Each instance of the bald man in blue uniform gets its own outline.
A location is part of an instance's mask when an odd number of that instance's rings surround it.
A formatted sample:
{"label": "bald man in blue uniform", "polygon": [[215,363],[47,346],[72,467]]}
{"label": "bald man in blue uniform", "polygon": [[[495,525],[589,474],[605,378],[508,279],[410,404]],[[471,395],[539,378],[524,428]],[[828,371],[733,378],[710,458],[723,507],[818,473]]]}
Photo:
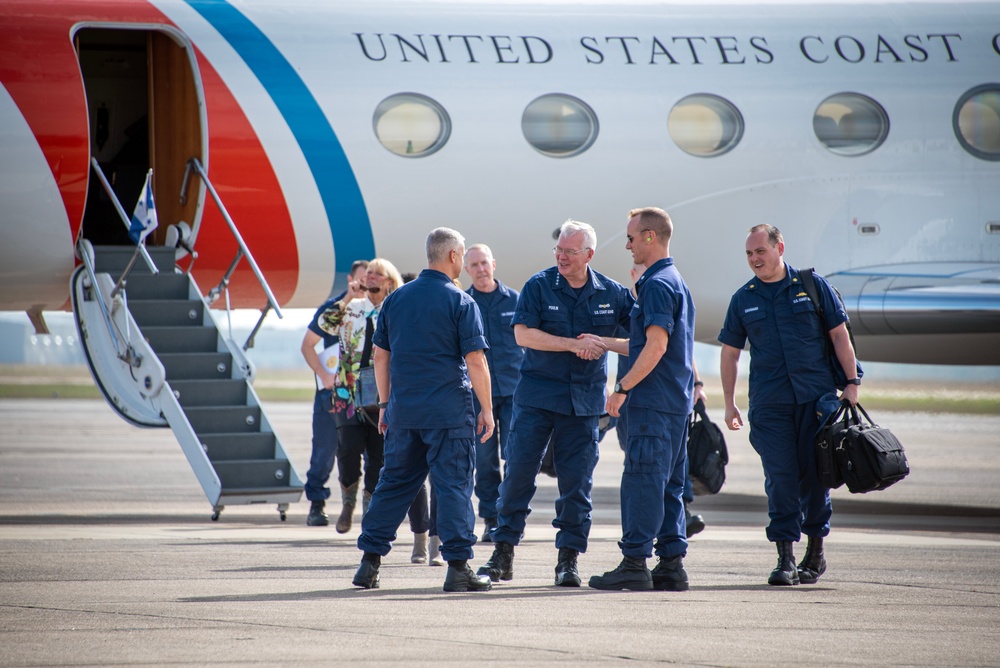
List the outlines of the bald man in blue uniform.
{"label": "bald man in blue uniform", "polygon": [[488,441],[477,445],[475,493],[479,500],[479,515],[484,521],[483,542],[492,541],[490,533],[496,526],[496,507],[501,479],[501,459],[506,460],[506,445],[512,413],[513,394],[519,375],[519,371],[524,351],[518,344],[511,324],[519,295],[518,291],[507,286],[495,278],[496,262],[490,248],[484,244],[475,244],[466,250],[465,269],[474,283],[467,291],[479,307],[489,348],[486,354],[491,377],[493,410],[496,420],[494,434]]}
{"label": "bald man in blue uniform", "polygon": [[554,525],[558,530],[554,544],[558,550],[555,585],[580,587],[576,556],[586,551],[591,523],[593,474],[598,458],[598,420],[603,411],[607,379],[606,358],[607,345],[601,338],[614,336],[619,326],[626,324],[634,299],[627,288],[588,267],[596,246],[596,233],[588,224],[568,220],[561,228],[555,251],[557,265],[530,277],[521,292],[513,320],[516,339],[525,351],[515,392],[511,431],[507,444],[507,467],[497,504],[497,527],[492,533],[496,550],[479,572],[495,581],[513,579],[513,551],[523,535],[546,444],[550,437],[559,489]]}
{"label": "bald man in blue uniform", "polygon": [[[357,543],[364,554],[352,584],[369,589],[378,587],[381,558],[390,552],[398,528],[429,472],[437,498],[437,526],[442,555],[449,563],[443,590],[453,592],[490,590],[490,578],[480,577],[468,566],[476,539],[472,498],[476,435],[485,441],[493,434],[493,420],[489,371],[484,351],[488,348],[478,307],[472,298],[453,284],[463,270],[464,238],[452,229],[436,228],[427,237],[428,267],[414,280],[393,292],[383,303],[374,335],[376,381],[379,395],[379,431],[385,435],[384,464]],[[478,417],[473,413],[473,391],[481,407]]]}
{"label": "bald man in blue uniform", "polygon": [[[818,275],[814,279],[826,322],[821,322],[816,308],[802,286],[798,271],[783,261],[784,241],[778,228],[765,224],[752,227],[746,239],[746,257],[755,276],[734,294],[718,339],[723,345],[721,356],[721,377],[726,407],[725,424],[732,431],[744,424],[734,398],[740,352],[748,340],[751,347],[749,386],[750,442],[762,461],[770,522],[766,530],[767,538],[777,546],[778,560],[767,581],[770,585],[814,584],[826,569],[822,540],[829,534],[832,509],[829,492],[819,481],[814,458],[814,437],[819,427],[818,402],[826,395],[835,396],[836,382],[825,350],[828,335],[841,368],[849,371],[841,399],[856,405],[861,381],[854,351],[846,325],[847,314],[828,283]],[[803,562],[795,564],[793,546],[804,533],[809,539]]]}
{"label": "bald man in blue uniform", "polygon": [[[626,233],[626,248],[632,252],[634,262],[646,268],[636,284],[637,299],[631,314],[629,339],[625,342],[631,365],[607,400],[608,414],[617,416],[627,396],[628,431],[621,487],[622,540],[618,543],[624,558],[616,569],[590,578],[589,587],[604,590],[659,590],[682,591],[690,587],[682,562],[687,546],[683,495],[687,473],[686,440],[695,379],[692,362],[695,310],[691,294],[670,256],[669,243],[674,227],[666,212],[656,207],[630,210]],[[654,550],[660,561],[652,573],[645,564]],[[622,341],[611,341],[611,349],[623,353]]]}

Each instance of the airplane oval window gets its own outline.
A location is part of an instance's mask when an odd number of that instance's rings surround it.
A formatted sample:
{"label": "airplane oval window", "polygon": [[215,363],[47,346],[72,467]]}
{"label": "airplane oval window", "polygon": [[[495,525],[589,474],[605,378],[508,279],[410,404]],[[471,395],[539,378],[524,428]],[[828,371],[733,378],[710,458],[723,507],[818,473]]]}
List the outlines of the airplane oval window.
{"label": "airplane oval window", "polygon": [[721,155],[733,149],[741,140],[744,129],[744,120],[738,109],[726,99],[711,94],[695,94],[686,97],[677,102],[671,110],[668,117],[668,131],[675,144],[688,154],[698,157],[711,157]]}
{"label": "airplane oval window", "polygon": [[428,97],[413,93],[403,93],[390,96],[377,105],[373,118],[373,125],[376,136],[385,148],[398,155],[405,157],[424,157],[437,151],[447,142],[450,135],[451,125],[450,117],[440,104]]}
{"label": "airplane oval window", "polygon": [[816,109],[813,120],[813,129],[820,142],[833,153],[844,156],[857,156],[866,154],[878,148],[886,139],[889,129],[888,115],[880,104],[871,98],[857,93],[839,93],[825,99]]}
{"label": "airplane oval window", "polygon": [[586,103],[572,96],[561,94],[547,94],[534,99],[525,109],[522,116],[522,131],[525,138],[531,146],[544,155],[560,158],[575,156],[585,151],[595,142],[599,130],[599,126],[596,114]]}
{"label": "airplane oval window", "polygon": [[965,150],[981,159],[1000,162],[1000,84],[987,84],[972,89],[964,94],[956,105],[953,118],[953,124],[957,138]]}

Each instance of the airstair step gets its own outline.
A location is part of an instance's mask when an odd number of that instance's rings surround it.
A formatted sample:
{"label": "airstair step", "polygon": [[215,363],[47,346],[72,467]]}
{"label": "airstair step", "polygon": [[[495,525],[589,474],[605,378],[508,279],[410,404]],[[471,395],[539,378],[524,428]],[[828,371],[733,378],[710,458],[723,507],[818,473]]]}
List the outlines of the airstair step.
{"label": "airstair step", "polygon": [[[95,268],[98,273],[109,273],[117,277],[125,269],[135,252],[135,246],[128,245],[120,246],[98,246],[94,248],[95,254]],[[172,272],[176,263],[176,248],[161,246],[147,246],[147,251],[159,271],[164,272]],[[147,274],[151,273],[145,261],[140,257],[136,262],[132,271],[133,275]]]}
{"label": "airstair step", "polygon": [[231,433],[203,434],[199,436],[209,458],[213,462],[232,460],[263,459],[275,458],[275,434],[271,432],[261,433]]}
{"label": "airstair step", "polygon": [[148,326],[142,328],[143,334],[156,354],[167,353],[192,352],[217,352],[220,346],[218,332],[214,326],[208,327]]}
{"label": "airstair step", "polygon": [[200,327],[204,325],[204,303],[199,300],[154,300],[130,298],[128,302],[129,311],[140,328],[152,326]]}
{"label": "airstair step", "polygon": [[209,407],[190,407],[185,409],[185,413],[193,429],[199,437],[209,434],[231,433],[236,432],[244,433],[261,432],[261,412],[258,406],[211,406]]}
{"label": "airstair step", "polygon": [[190,280],[188,276],[182,273],[164,272],[156,275],[146,274],[134,274],[129,276],[126,285],[126,290],[130,300],[149,299],[176,299],[187,300],[190,295]]}
{"label": "airstair step", "polygon": [[290,478],[290,462],[285,459],[277,459],[219,461],[214,463],[215,469],[221,483],[224,493],[230,493],[243,488],[288,486]]}
{"label": "airstair step", "polygon": [[230,379],[226,380],[179,380],[170,382],[170,386],[182,407],[209,406],[217,407],[226,406],[239,406],[247,404],[247,384],[245,379]]}
{"label": "airstair step", "polygon": [[225,352],[201,352],[197,353],[163,353],[158,355],[166,371],[167,381],[201,379],[227,379],[231,377],[232,367],[232,354]]}

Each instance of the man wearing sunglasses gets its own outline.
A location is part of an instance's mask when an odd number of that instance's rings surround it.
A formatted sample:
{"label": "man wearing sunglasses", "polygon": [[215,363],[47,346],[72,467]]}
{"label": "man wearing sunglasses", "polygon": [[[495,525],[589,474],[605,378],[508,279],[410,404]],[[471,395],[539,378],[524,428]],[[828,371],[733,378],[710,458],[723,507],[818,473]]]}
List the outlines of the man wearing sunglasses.
{"label": "man wearing sunglasses", "polygon": [[512,322],[517,343],[526,349],[514,393],[511,432],[506,445],[506,476],[500,486],[497,507],[497,528],[492,531],[495,552],[479,573],[496,581],[513,579],[513,552],[524,531],[543,455],[550,436],[560,493],[553,524],[558,530],[555,542],[558,553],[554,584],[579,588],[581,583],[577,567],[577,554],[586,551],[591,524],[593,471],[598,459],[598,420],[604,409],[607,374],[606,364],[607,338],[614,337],[619,325],[627,326],[634,301],[629,289],[588,267],[598,240],[592,226],[571,220],[563,224],[554,251],[556,265],[531,277],[520,292]]}
{"label": "man wearing sunglasses", "polygon": [[[589,587],[604,590],[655,590],[682,591],[690,588],[682,563],[687,547],[683,491],[687,477],[686,454],[687,431],[695,380],[692,358],[694,338],[695,307],[691,295],[670,254],[669,243],[674,228],[667,213],[656,207],[630,210],[626,231],[626,249],[632,252],[633,262],[646,268],[636,283],[637,302],[632,312],[628,343],[610,342],[614,352],[628,353],[631,364],[629,371],[622,377],[607,400],[607,413],[616,417],[627,399],[628,430],[621,490],[622,538],[619,544],[624,558],[616,569],[590,578]],[[646,567],[646,560],[655,553],[660,561],[652,572]]]}

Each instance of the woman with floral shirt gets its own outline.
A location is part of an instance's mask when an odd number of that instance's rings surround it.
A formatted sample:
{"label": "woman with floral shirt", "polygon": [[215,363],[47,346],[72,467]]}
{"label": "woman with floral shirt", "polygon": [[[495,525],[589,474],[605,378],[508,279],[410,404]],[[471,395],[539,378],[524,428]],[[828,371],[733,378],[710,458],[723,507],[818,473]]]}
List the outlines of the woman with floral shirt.
{"label": "woman with floral shirt", "polygon": [[[318,317],[318,326],[325,332],[340,336],[341,354],[334,387],[332,410],[335,414],[340,444],[337,459],[344,506],[336,525],[338,533],[350,531],[361,473],[362,454],[365,460],[364,487],[362,506],[365,513],[383,463],[383,438],[377,427],[377,412],[369,414],[358,406],[356,400],[356,381],[362,367],[372,365],[372,339],[379,310],[386,297],[402,284],[402,277],[394,265],[386,259],[376,258],[369,263],[361,292],[365,296],[346,302],[337,302]],[[425,492],[421,508],[419,495],[410,512],[411,526],[415,532],[414,562],[422,554],[422,561],[426,561],[427,503]]]}

